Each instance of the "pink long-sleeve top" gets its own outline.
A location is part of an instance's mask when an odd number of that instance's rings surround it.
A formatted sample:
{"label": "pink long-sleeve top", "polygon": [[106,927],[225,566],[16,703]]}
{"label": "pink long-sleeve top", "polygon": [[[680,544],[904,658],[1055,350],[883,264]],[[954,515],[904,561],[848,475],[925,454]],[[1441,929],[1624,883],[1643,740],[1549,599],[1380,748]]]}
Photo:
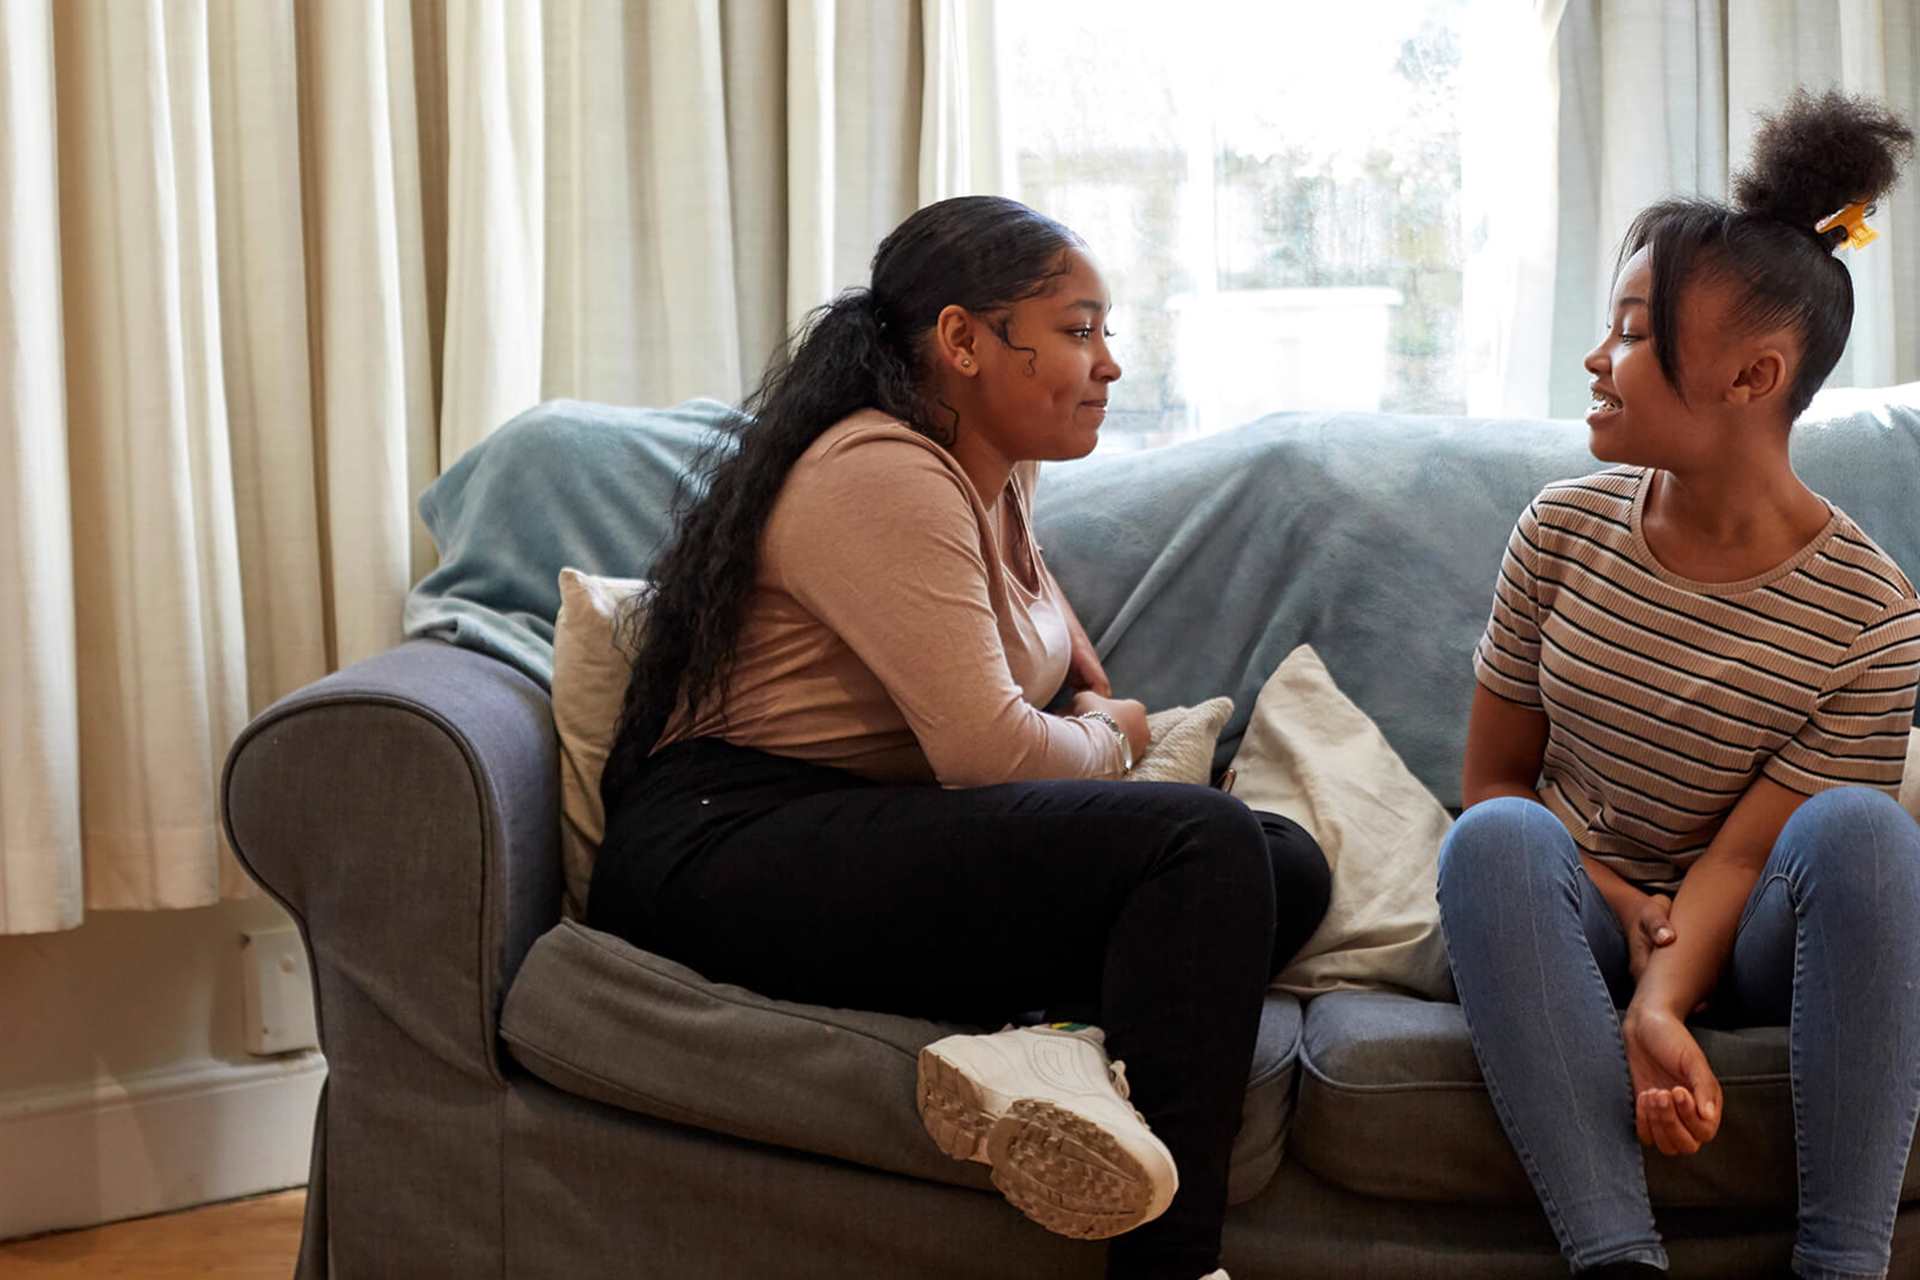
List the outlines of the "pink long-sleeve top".
{"label": "pink long-sleeve top", "polygon": [[844,769],[878,780],[964,787],[1020,780],[1118,776],[1122,765],[1118,738],[1102,724],[1042,712],[1061,687],[1069,665],[1070,641],[1061,595],[1032,536],[1031,505],[1038,464],[1018,465],[1003,492],[985,503],[950,452],[876,410],[858,412],[824,432],[791,469],[763,534],[757,579],[743,622],[727,697],[690,724],[677,712],[655,748],[701,735]]}

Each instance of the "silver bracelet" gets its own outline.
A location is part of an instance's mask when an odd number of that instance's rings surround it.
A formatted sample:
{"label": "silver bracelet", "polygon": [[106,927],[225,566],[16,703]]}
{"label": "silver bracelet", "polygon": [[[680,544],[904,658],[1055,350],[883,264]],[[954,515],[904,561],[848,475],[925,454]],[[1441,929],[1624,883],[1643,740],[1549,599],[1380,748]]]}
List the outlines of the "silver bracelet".
{"label": "silver bracelet", "polygon": [[1118,738],[1122,752],[1123,766],[1122,773],[1130,772],[1134,764],[1130,740],[1124,730],[1112,715],[1102,710],[1092,710],[1078,714],[1076,718],[1095,721],[1104,724]]}

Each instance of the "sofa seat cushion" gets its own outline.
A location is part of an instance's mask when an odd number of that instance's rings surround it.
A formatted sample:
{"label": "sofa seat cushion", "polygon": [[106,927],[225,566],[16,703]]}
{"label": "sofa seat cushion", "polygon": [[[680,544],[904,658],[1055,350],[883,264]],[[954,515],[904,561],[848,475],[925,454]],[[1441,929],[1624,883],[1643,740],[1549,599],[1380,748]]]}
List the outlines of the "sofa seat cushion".
{"label": "sofa seat cushion", "polygon": [[[1460,1006],[1385,993],[1343,992],[1320,996],[1308,1003],[1303,1034],[1301,1086],[1290,1149],[1293,1158],[1327,1181],[1363,1194],[1405,1200],[1532,1204],[1535,1196],[1497,1118],[1475,1059]],[[1786,1028],[1733,1029],[1696,1028],[1696,1034],[1725,1091],[1725,1118],[1717,1138],[1695,1157],[1671,1158],[1647,1151],[1648,1187],[1656,1207],[1791,1207],[1796,1201],[1796,1167]],[[1902,1199],[1913,1199],[1920,1190],[1920,1154],[1909,1160]]]}
{"label": "sofa seat cushion", "polygon": [[[517,974],[502,1011],[501,1033],[514,1059],[550,1085],[609,1105],[746,1139],[803,1150],[920,1178],[990,1189],[986,1166],[944,1157],[924,1133],[915,1106],[916,1059],[923,1045],[964,1028],[916,1018],[771,1000],[740,987],[709,982],[692,970],[575,922],[562,922],[536,942]],[[1232,1156],[1229,1195],[1236,1204],[1257,1195],[1280,1164],[1290,1118],[1301,1025],[1300,1006],[1292,996],[1275,991],[1266,1000],[1240,1134]]]}

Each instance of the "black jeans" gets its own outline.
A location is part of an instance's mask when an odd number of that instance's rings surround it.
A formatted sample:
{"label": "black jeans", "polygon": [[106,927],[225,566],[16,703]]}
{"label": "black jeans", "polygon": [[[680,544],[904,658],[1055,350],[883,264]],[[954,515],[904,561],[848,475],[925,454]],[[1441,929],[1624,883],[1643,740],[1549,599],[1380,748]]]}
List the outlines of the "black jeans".
{"label": "black jeans", "polygon": [[995,1026],[1026,1010],[1068,1011],[1104,1027],[1111,1056],[1126,1061],[1133,1102],[1174,1156],[1182,1185],[1164,1216],[1112,1242],[1109,1275],[1194,1280],[1217,1266],[1228,1173],[1266,985],[1320,923],[1331,886],[1320,848],[1299,826],[1201,786],[1066,780],[959,789],[873,783],[841,771],[702,738],[658,752],[624,797],[613,798],[589,898],[588,923],[695,969],[711,980],[739,984],[771,997]]}

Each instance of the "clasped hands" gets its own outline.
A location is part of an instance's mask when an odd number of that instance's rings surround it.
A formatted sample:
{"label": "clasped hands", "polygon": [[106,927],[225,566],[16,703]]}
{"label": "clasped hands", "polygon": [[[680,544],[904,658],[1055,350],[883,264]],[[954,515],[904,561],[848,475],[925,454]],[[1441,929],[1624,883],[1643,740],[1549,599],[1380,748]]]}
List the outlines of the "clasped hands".
{"label": "clasped hands", "polygon": [[1099,711],[1111,716],[1127,736],[1135,760],[1143,759],[1150,743],[1144,704],[1134,700],[1113,698],[1111,685],[1092,643],[1077,625],[1070,629],[1072,645],[1066,685],[1076,691],[1071,699],[1069,714],[1078,715],[1090,711]]}
{"label": "clasped hands", "polygon": [[1671,899],[1665,894],[1647,894],[1626,929],[1632,977],[1638,989],[1620,1023],[1635,1097],[1635,1130],[1640,1142],[1670,1156],[1695,1154],[1716,1135],[1724,1112],[1721,1086],[1681,1014],[1651,997],[1638,985],[1656,951],[1672,944],[1676,936],[1669,917]]}

